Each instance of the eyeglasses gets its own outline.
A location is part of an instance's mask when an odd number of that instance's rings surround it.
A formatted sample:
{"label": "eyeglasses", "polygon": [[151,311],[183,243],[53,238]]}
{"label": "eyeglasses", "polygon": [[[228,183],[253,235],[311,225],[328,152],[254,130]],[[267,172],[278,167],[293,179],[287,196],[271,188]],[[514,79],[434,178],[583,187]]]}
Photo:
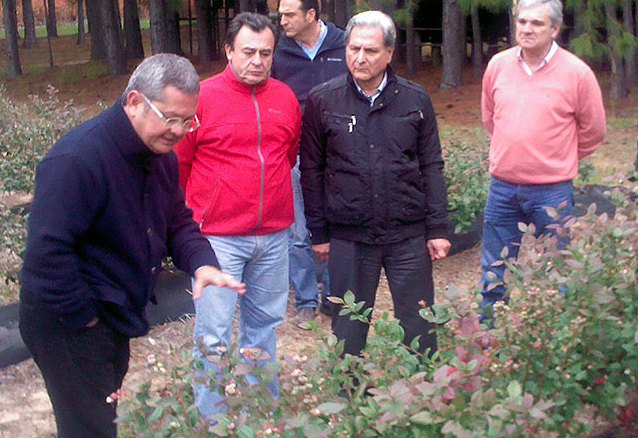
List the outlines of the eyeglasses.
{"label": "eyeglasses", "polygon": [[198,129],[201,125],[197,115],[194,115],[187,119],[186,120],[180,117],[167,117],[154,105],[150,99],[146,97],[142,92],[140,94],[144,100],[157,116],[163,121],[164,125],[167,129],[171,129],[180,126],[188,132],[192,132]]}

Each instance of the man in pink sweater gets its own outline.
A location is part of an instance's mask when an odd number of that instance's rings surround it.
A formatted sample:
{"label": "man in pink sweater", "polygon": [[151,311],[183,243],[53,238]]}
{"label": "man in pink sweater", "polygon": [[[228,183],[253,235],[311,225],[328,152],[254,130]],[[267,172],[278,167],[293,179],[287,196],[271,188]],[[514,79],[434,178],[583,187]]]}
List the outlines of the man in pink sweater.
{"label": "man in pink sweater", "polygon": [[[602,143],[606,130],[605,115],[600,87],[592,70],[581,60],[571,53],[559,47],[555,41],[562,22],[562,5],[560,0],[519,0],[516,13],[516,37],[518,45],[494,56],[484,74],[481,106],[483,123],[490,135],[489,168],[491,178],[484,218],[482,258],[483,309],[504,298],[505,289],[502,284],[504,265],[492,266],[495,262],[500,261],[503,248],[508,247],[508,257],[516,257],[521,237],[518,222],[535,224],[537,235],[554,232],[547,226],[557,221],[549,217],[546,208],[551,207],[559,209],[562,218],[570,215],[573,207],[573,181],[578,171],[578,161],[594,152]],[[558,245],[566,245],[565,239],[561,239]]]}

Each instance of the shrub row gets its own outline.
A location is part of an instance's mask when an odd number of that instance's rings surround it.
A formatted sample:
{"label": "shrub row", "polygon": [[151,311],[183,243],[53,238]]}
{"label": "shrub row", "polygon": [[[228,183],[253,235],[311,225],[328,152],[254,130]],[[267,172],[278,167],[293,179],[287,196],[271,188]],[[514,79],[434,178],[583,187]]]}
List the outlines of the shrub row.
{"label": "shrub row", "polygon": [[[596,214],[594,205],[583,218],[571,220],[561,232],[571,232],[572,242],[565,250],[557,250],[554,238],[534,238],[532,227],[521,226],[525,232],[519,260],[507,262],[510,272],[507,280],[510,302],[497,305],[492,326],[480,325],[476,298],[473,292],[451,288],[438,297],[436,306],[421,311],[423,317],[438,324],[440,350],[431,358],[418,354],[415,347],[402,345],[403,329],[387,314],[376,320],[364,357],[341,356],[342,347],[333,336],[326,336],[323,347],[308,357],[288,358],[281,366],[281,399],[274,401],[265,388],[274,370],[259,371],[255,366],[260,352],[238,350],[232,346],[214,359],[223,370],[222,384],[209,383],[228,398],[228,413],[219,416],[212,429],[198,418],[191,394],[192,364],[187,360],[169,370],[170,377],[157,393],[149,383],[123,401],[120,412],[124,430],[139,436],[344,436],[436,437],[582,436],[592,432],[593,425],[601,421],[614,423],[617,416],[629,428],[638,426],[630,404],[635,393],[638,362],[638,288],[636,268],[638,241],[638,219],[635,205],[624,202],[613,218]],[[349,293],[338,303],[354,318],[367,322],[367,314],[360,314],[361,306]],[[250,386],[245,377],[249,374],[260,375],[262,383]],[[163,370],[155,361],[150,366]]]}
{"label": "shrub row", "polygon": [[[57,91],[50,86],[45,97],[32,96],[29,104],[18,104],[9,99],[4,86],[0,85],[0,194],[5,195],[30,193],[33,187],[35,168],[49,147],[62,135],[82,120],[82,113],[69,102],[61,104],[56,95]],[[17,300],[17,278],[21,263],[21,256],[26,235],[26,211],[7,204],[0,199],[0,278],[2,282],[0,289],[0,305]]]}

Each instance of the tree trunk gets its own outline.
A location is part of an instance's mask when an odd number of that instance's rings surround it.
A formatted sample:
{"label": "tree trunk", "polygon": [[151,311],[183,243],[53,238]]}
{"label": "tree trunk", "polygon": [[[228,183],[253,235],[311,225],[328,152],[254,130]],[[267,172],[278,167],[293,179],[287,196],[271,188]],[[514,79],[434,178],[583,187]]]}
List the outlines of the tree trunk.
{"label": "tree trunk", "polygon": [[116,0],[99,0],[99,6],[100,22],[104,31],[104,35],[107,58],[107,64],[111,75],[116,76],[123,75],[126,71],[126,60],[121,38],[120,18],[117,9]]}
{"label": "tree trunk", "polygon": [[256,10],[256,4],[254,0],[236,0],[237,3],[239,7],[239,12],[255,12]]}
{"label": "tree trunk", "polygon": [[100,22],[99,4],[101,0],[86,0],[86,8],[88,27],[91,38],[91,60],[99,60],[106,59],[107,56],[104,38],[104,32]]}
{"label": "tree trunk", "polygon": [[334,0],[335,16],[334,23],[340,27],[345,28],[348,20],[347,13],[347,9],[346,0]]}
{"label": "tree trunk", "polygon": [[58,37],[57,28],[57,20],[56,13],[55,0],[46,0],[48,5],[48,15],[46,18],[46,24],[47,34],[52,38]]}
{"label": "tree trunk", "polygon": [[173,10],[170,6],[168,6],[167,15],[167,46],[168,52],[183,56],[183,52],[181,46],[181,39],[179,17],[179,13],[177,9]]}
{"label": "tree trunk", "polygon": [[151,37],[151,50],[153,54],[168,52],[167,22],[166,5],[165,0],[149,0],[150,29]]}
{"label": "tree trunk", "polygon": [[327,17],[328,21],[335,22],[335,0],[325,0],[323,3],[324,7],[322,9],[322,13]]}
{"label": "tree trunk", "polygon": [[22,75],[18,44],[18,31],[16,7],[15,0],[2,0],[3,12],[3,20],[5,31],[7,54],[7,76],[10,78],[17,76]]}
{"label": "tree trunk", "polygon": [[197,32],[199,62],[202,67],[206,69],[210,68],[213,60],[216,56],[214,42],[211,31],[212,27],[212,12],[209,0],[195,0]]}
{"label": "tree trunk", "polygon": [[414,77],[417,72],[417,63],[415,45],[415,37],[414,22],[412,14],[410,12],[406,25],[406,72],[409,77]]}
{"label": "tree trunk", "polygon": [[137,0],[125,0],[123,5],[124,15],[124,29],[126,57],[128,59],[144,59],[144,51],[141,32]]}
{"label": "tree trunk", "polygon": [[483,46],[481,36],[479,13],[479,8],[477,4],[477,0],[473,0],[471,7],[472,37],[472,58],[474,79],[480,79],[483,74]]}
{"label": "tree trunk", "polygon": [[572,35],[572,39],[581,35],[585,32],[584,23],[584,13],[586,9],[584,2],[579,1],[575,1],[573,6],[574,22],[574,34]]}
{"label": "tree trunk", "polygon": [[[625,63],[625,71],[626,85],[630,88],[633,86],[636,80],[636,50],[634,49],[624,57]],[[623,0],[623,18],[624,30],[631,35],[635,35],[635,27],[632,7],[633,7],[634,0]]]}
{"label": "tree trunk", "polygon": [[38,45],[38,41],[36,35],[36,31],[32,0],[22,0],[23,20],[25,32],[25,37],[23,43],[23,48],[27,49],[37,47]]}
{"label": "tree trunk", "polygon": [[77,45],[83,45],[85,40],[86,33],[85,32],[85,10],[84,6],[85,0],[77,0],[77,14],[78,26]]}
{"label": "tree trunk", "polygon": [[[610,79],[611,83],[610,97],[613,99],[622,99],[628,94],[625,79],[623,64],[623,60],[621,54],[615,52],[613,47],[610,46],[610,52],[609,56],[611,64],[612,70]],[[610,2],[605,2],[604,6],[606,21],[606,26],[608,38],[614,35],[618,35],[618,30],[621,26],[618,22],[615,5],[610,4]]]}
{"label": "tree trunk", "polygon": [[443,59],[443,65],[442,78],[440,88],[444,89],[459,88],[462,84],[462,72],[463,60],[466,54],[461,52],[462,44],[466,37],[460,31],[465,27],[460,25],[463,18],[458,0],[443,0],[443,20],[442,24],[443,30],[443,41],[442,45]]}
{"label": "tree trunk", "polygon": [[512,7],[508,9],[509,24],[510,28],[509,37],[509,45],[513,47],[516,43],[516,20],[514,16],[514,4]]}

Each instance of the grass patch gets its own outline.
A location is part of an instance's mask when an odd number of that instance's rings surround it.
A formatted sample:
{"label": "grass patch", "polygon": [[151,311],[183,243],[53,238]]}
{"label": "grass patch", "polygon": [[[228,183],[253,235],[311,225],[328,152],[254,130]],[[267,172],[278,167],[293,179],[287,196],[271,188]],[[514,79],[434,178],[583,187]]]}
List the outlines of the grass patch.
{"label": "grass patch", "polygon": [[[57,32],[58,36],[63,36],[78,35],[78,26],[77,22],[70,22],[70,23],[57,24]],[[47,34],[46,27],[44,26],[36,26],[36,38],[46,38]],[[146,20],[140,20],[140,25],[141,29],[150,29],[150,22],[147,18]],[[25,32],[24,27],[21,26],[18,30],[19,35],[22,40],[25,36]],[[0,40],[6,38],[5,28],[1,28],[0,31]],[[88,31],[88,24],[85,24],[85,31],[89,32]]]}
{"label": "grass patch", "polygon": [[607,121],[607,125],[610,132],[614,131],[618,131],[629,130],[638,128],[638,123],[635,118],[627,117],[608,117]]}
{"label": "grass patch", "polygon": [[580,162],[580,174],[576,181],[576,185],[590,184],[601,185],[626,185],[626,175],[632,173],[634,161],[637,157],[636,134],[637,130],[635,117],[621,117],[609,116],[607,120],[608,132],[603,144],[595,153]]}
{"label": "grass patch", "polygon": [[90,62],[74,65],[69,65],[56,68],[56,72],[54,80],[54,85],[69,85],[82,83],[86,79],[96,78],[108,75],[108,68],[105,62],[101,61],[92,61]]}

